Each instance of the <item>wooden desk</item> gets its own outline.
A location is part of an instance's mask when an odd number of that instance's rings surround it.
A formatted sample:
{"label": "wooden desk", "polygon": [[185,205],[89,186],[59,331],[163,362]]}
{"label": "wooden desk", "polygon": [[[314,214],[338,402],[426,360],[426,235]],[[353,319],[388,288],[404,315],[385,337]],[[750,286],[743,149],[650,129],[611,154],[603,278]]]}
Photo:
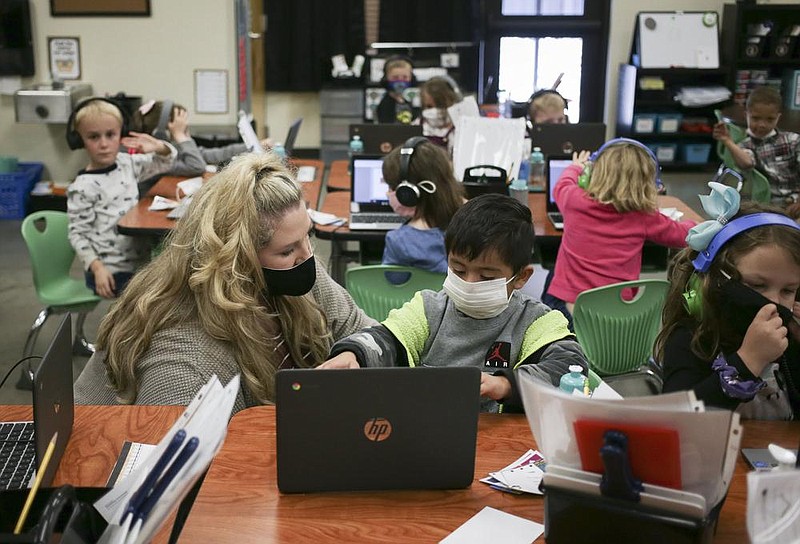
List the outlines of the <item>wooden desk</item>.
{"label": "wooden desk", "polygon": [[[542,496],[512,495],[496,491],[477,481],[490,471],[504,467],[530,448],[536,448],[526,418],[521,415],[480,415],[474,482],[469,489],[445,491],[348,492],[280,495],[277,488],[274,407],[256,407],[239,412],[231,421],[224,446],[213,462],[181,535],[181,541],[192,542],[213,541],[218,543],[275,542],[434,542],[442,539],[486,505],[541,523],[544,517]],[[739,456],[734,477],[717,528],[715,542],[747,542],[745,520],[747,463]],[[794,449],[800,430],[800,422],[757,422],[745,422],[743,447],[764,447],[772,441]]]}
{"label": "wooden desk", "polygon": [[350,191],[351,185],[350,175],[348,171],[350,161],[346,160],[336,160],[331,162],[326,181],[326,188],[330,191],[336,191],[343,190]]}
{"label": "wooden desk", "polygon": [[[352,231],[346,226],[315,225],[314,226],[315,233],[319,238],[331,241],[331,253],[330,257],[331,275],[334,280],[343,285],[347,266],[347,254],[345,246],[348,241],[382,241],[385,237],[386,231]],[[528,196],[528,204],[532,212],[536,237],[539,244],[558,245],[563,232],[554,228],[546,216],[546,195],[541,192],[530,192]],[[340,191],[327,192],[319,207],[320,211],[333,214],[339,217],[349,218],[350,191]],[[674,207],[684,213],[684,218],[700,222],[704,219],[680,199],[669,195],[658,195],[658,204],[660,208]]]}
{"label": "wooden desk", "polygon": [[[177,183],[186,178],[171,176],[163,176],[136,205],[120,219],[117,226],[120,233],[133,236],[147,235],[160,237],[165,235],[174,228],[176,220],[167,218],[168,210],[152,211],[148,209],[157,195],[172,199],[176,198]],[[297,167],[304,166],[312,166],[316,169],[314,181],[301,183],[305,200],[310,208],[315,209],[318,204],[321,189],[324,170],[324,162],[317,160],[292,160],[293,164]]]}
{"label": "wooden desk", "polygon": [[[504,467],[530,448],[537,448],[523,415],[480,415],[474,483],[465,490],[329,493],[282,495],[277,490],[274,407],[264,406],[245,410],[232,417],[224,446],[213,462],[181,536],[181,542],[343,542],[373,540],[389,542],[434,542],[444,537],[486,505],[535,521],[543,523],[543,502],[541,496],[511,495],[496,491],[477,481],[489,472]],[[125,439],[156,444],[185,408],[174,406],[76,406],[73,432],[56,476],[55,485],[66,483],[83,486],[104,486]],[[715,542],[747,542],[745,522],[747,464],[739,455],[730,488],[718,524]],[[770,442],[794,449],[800,432],[800,422],[745,421],[742,447],[766,447]],[[31,420],[30,406],[0,406],[0,421]],[[155,542],[166,542],[168,530],[162,530]]]}

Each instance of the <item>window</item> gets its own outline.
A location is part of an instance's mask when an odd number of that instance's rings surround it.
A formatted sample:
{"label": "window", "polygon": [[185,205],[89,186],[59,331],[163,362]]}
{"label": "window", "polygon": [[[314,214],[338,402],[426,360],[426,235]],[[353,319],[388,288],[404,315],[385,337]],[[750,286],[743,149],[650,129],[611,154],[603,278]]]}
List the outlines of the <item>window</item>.
{"label": "window", "polygon": [[485,0],[484,7],[486,24],[483,45],[483,70],[480,89],[485,102],[493,102],[498,92],[516,102],[524,104],[535,90],[552,87],[563,72],[558,90],[569,102],[568,114],[571,121],[602,121],[603,117],[608,39],[610,0],[490,0]]}

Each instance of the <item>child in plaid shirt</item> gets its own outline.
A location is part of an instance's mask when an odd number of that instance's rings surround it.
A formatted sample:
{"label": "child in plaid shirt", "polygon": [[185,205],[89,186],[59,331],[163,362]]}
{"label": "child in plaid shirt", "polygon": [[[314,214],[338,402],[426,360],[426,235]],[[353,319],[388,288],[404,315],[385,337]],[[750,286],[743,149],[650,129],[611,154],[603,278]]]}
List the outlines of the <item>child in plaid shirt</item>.
{"label": "child in plaid shirt", "polygon": [[737,166],[745,171],[755,167],[764,173],[770,181],[773,204],[784,206],[797,202],[800,195],[800,134],[777,130],[776,126],[781,115],[782,100],[779,92],[769,87],[760,87],[753,90],[746,103],[747,137],[737,144],[732,140],[724,123],[720,122],[714,128],[714,138],[721,141],[730,151]]}

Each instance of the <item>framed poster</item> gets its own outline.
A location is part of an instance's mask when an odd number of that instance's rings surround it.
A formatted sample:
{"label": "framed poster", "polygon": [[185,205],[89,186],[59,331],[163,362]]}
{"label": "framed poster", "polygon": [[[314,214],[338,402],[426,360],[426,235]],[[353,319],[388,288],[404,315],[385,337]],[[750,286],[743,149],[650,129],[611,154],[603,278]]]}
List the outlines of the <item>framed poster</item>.
{"label": "framed poster", "polygon": [[68,80],[73,80],[80,79],[81,75],[80,48],[80,42],[78,37],[48,37],[48,46],[50,71],[53,79]]}
{"label": "framed poster", "polygon": [[194,83],[195,109],[197,113],[228,113],[228,71],[223,69],[196,69],[194,72]]}
{"label": "framed poster", "polygon": [[50,0],[50,11],[52,16],[150,16],[150,0]]}

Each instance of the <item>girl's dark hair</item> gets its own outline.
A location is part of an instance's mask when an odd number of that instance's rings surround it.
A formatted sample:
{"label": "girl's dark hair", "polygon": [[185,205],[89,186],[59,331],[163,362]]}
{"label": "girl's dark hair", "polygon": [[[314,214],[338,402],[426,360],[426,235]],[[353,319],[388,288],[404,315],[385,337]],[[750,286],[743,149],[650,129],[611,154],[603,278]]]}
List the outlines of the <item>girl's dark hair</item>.
{"label": "girl's dark hair", "polygon": [[[725,316],[720,313],[720,293],[718,287],[726,278],[720,272],[724,271],[738,281],[741,277],[735,265],[741,258],[760,246],[773,245],[784,248],[800,266],[800,231],[781,225],[766,225],[748,230],[736,236],[719,250],[707,273],[696,272],[692,263],[698,252],[689,248],[683,249],[675,258],[668,274],[671,284],[662,314],[662,328],[655,342],[655,354],[658,361],[663,361],[665,344],[674,330],[683,323],[688,323],[694,331],[690,348],[697,357],[708,360],[713,359],[718,353],[736,351],[743,340],[743,335],[730,327]],[[768,212],[786,215],[780,208],[745,201],[734,219],[755,213]],[[690,314],[687,308],[684,295],[690,289],[695,289],[695,295],[700,297],[700,311]]]}
{"label": "girl's dark hair", "polygon": [[[432,195],[421,190],[416,210],[415,218],[424,219],[430,227],[446,230],[453,216],[465,200],[462,185],[456,180],[448,155],[444,149],[430,142],[426,141],[415,146],[409,162],[407,181],[414,184],[427,179],[436,185],[436,190]],[[382,170],[384,179],[393,192],[402,181],[400,169],[400,150],[402,146],[398,146],[384,158]]]}

